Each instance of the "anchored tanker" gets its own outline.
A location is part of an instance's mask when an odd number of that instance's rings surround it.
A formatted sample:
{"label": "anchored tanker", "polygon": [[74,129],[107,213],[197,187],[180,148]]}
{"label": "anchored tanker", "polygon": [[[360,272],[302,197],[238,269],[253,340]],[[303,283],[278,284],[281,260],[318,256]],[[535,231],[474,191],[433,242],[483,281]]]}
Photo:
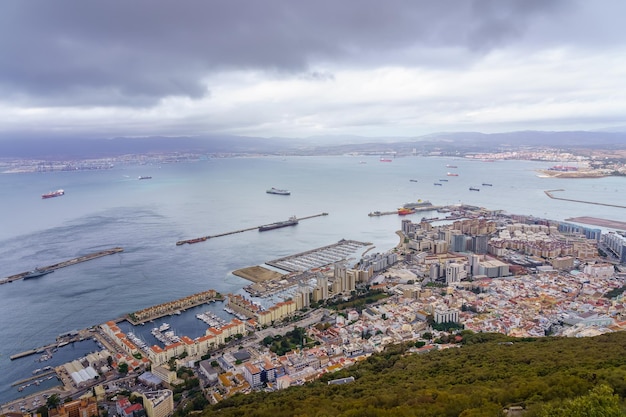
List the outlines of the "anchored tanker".
{"label": "anchored tanker", "polygon": [[288,220],[284,221],[277,222],[261,226],[257,229],[260,231],[266,231],[284,227],[296,225],[298,224],[298,220],[295,216],[291,216]]}
{"label": "anchored tanker", "polygon": [[44,199],[56,197],[64,195],[64,190],[60,189],[59,190],[53,191],[42,195],[42,199]]}

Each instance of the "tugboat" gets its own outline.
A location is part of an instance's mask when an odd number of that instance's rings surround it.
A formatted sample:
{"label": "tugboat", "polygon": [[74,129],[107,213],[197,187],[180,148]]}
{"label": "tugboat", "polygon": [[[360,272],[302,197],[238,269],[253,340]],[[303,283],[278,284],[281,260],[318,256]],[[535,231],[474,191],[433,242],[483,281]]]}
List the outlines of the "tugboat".
{"label": "tugboat", "polygon": [[402,207],[397,210],[398,215],[404,215],[413,214],[417,211],[415,209],[411,208]]}

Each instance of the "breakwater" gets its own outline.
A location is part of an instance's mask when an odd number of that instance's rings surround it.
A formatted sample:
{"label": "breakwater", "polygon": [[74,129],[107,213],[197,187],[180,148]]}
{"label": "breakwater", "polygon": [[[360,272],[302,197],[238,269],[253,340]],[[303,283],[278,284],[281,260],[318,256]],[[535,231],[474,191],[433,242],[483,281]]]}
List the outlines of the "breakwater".
{"label": "breakwater", "polygon": [[621,208],[626,208],[626,206],[620,205],[603,203],[591,201],[587,201],[575,199],[571,199],[553,196],[555,192],[559,192],[566,191],[563,189],[555,189],[553,190],[547,190],[543,192],[550,198],[558,200],[574,202],[596,205]]}
{"label": "breakwater", "polygon": [[[43,267],[36,268],[39,270],[48,270],[52,271],[101,257],[123,252],[124,249],[120,247],[117,247],[110,249],[96,252],[50,265]],[[1,280],[0,279],[0,284],[4,284],[9,283],[22,279],[30,273],[27,271],[7,277]]]}
{"label": "breakwater", "polygon": [[[185,244],[192,244],[202,242],[211,239],[224,236],[236,234],[249,231],[257,230],[264,225],[247,228],[231,231],[213,235],[209,235],[195,238],[191,239],[177,241],[176,244],[178,246]],[[318,214],[297,218],[296,219],[298,222],[304,220],[322,216],[327,216],[329,213],[320,213]]]}

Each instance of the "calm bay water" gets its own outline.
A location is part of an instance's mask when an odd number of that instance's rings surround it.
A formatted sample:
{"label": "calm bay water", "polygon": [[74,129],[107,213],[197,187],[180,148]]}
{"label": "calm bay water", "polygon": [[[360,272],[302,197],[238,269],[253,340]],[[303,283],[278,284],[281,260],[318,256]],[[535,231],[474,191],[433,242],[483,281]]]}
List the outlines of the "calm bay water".
{"label": "calm bay water", "polygon": [[[30,375],[32,370],[41,366],[30,357],[10,362],[9,355],[52,342],[61,333],[94,325],[136,310],[212,288],[224,293],[240,291],[248,282],[230,274],[232,270],[337,242],[343,238],[372,242],[381,253],[395,246],[401,218],[397,216],[367,217],[368,212],[392,210],[411,200],[425,199],[436,205],[463,203],[559,220],[586,215],[616,220],[624,219],[624,209],[548,199],[543,190],[564,188],[559,197],[626,205],[623,178],[561,180],[537,177],[535,170],[550,167],[550,163],[512,161],[488,163],[458,159],[409,157],[384,163],[373,157],[337,157],[235,158],[165,165],[121,166],[101,171],[0,175],[0,278],[103,249],[121,246],[125,252],[68,267],[43,277],[0,286],[0,404],[22,395],[10,383]],[[271,223],[294,215],[301,217],[326,212],[330,215],[302,221],[296,226],[262,233],[252,231],[219,238],[192,245],[175,246],[175,241]],[[94,349],[90,341],[61,349],[49,364],[56,365]],[[204,323],[186,324],[179,322],[179,330],[192,336],[204,332]],[[67,195],[42,201],[41,193],[63,188]],[[291,189],[292,196],[268,195],[265,190],[271,187]],[[436,213],[419,213],[409,218],[432,217]],[[457,172],[459,177],[446,177],[447,170]],[[138,181],[139,175],[151,175],[153,179]],[[448,179],[441,187],[432,185],[440,179]],[[481,192],[469,191],[469,186],[477,186]],[[446,168],[446,164],[457,165],[457,169]]]}

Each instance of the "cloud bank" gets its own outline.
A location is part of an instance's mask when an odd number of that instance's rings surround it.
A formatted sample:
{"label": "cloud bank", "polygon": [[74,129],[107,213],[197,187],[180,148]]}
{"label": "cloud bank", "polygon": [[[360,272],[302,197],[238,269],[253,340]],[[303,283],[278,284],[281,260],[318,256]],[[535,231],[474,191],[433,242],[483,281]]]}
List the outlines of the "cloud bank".
{"label": "cloud bank", "polygon": [[142,0],[97,2],[8,0],[0,4],[0,134],[112,136],[127,135],[193,135],[223,133],[263,136],[304,136],[324,134],[356,134],[370,136],[410,136],[444,130],[502,131],[520,129],[591,129],[625,124],[626,88],[622,69],[626,67],[625,30],[621,21],[626,12],[626,4],[618,0],[593,2],[554,0],[326,1],[309,2],[244,0],[171,2]]}

